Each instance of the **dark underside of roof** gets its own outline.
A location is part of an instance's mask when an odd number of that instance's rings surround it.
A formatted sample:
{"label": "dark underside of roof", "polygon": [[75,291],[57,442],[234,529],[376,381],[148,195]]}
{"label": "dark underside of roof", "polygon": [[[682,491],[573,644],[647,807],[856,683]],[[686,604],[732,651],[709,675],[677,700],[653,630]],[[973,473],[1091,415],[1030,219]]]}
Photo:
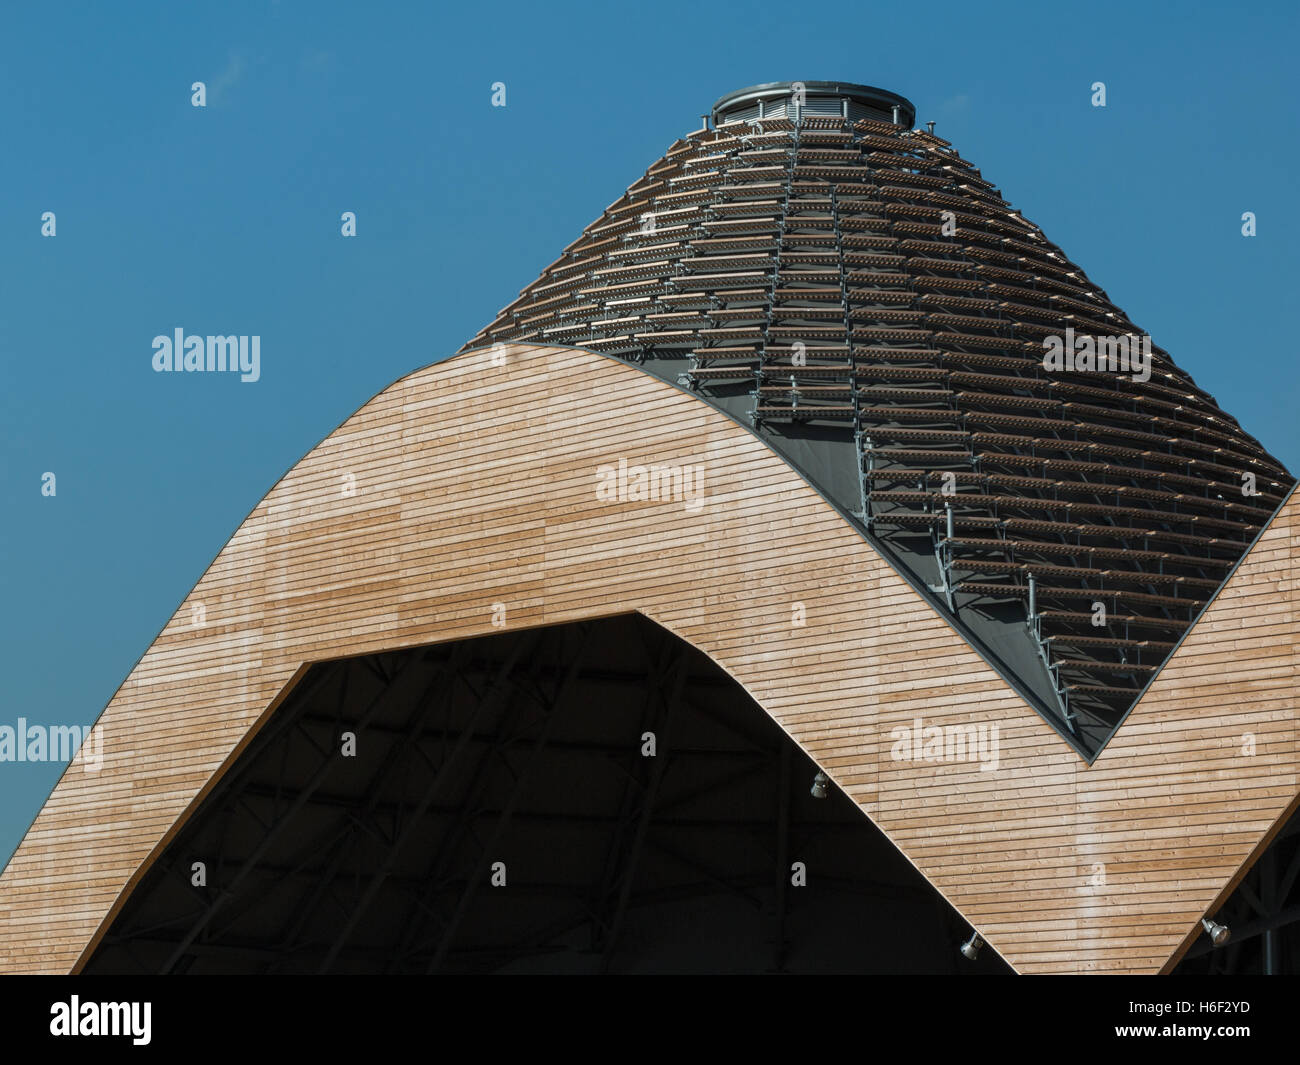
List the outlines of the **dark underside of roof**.
{"label": "dark underside of roof", "polygon": [[[87,973],[755,972],[993,973],[1010,971],[990,947],[971,963],[956,950],[970,928],[851,801],[831,784],[822,800],[810,794],[817,768],[753,700],[708,658],[640,615],[629,615],[313,665],[142,878],[84,968]],[[344,755],[347,733],[355,736],[355,754]]]}

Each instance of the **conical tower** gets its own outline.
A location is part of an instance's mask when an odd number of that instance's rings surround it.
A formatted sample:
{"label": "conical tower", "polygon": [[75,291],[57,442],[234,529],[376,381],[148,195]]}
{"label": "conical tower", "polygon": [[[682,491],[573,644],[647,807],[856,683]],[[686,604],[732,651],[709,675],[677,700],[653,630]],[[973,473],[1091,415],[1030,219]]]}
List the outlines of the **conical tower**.
{"label": "conical tower", "polygon": [[801,473],[1080,751],[1094,757],[1285,497],[1293,478],[977,169],[934,132],[912,128],[916,109],[902,96],[860,84],[810,81],[763,84],[728,94],[714,104],[710,123],[678,140],[464,349],[520,340],[582,348],[633,361],[745,422]]}

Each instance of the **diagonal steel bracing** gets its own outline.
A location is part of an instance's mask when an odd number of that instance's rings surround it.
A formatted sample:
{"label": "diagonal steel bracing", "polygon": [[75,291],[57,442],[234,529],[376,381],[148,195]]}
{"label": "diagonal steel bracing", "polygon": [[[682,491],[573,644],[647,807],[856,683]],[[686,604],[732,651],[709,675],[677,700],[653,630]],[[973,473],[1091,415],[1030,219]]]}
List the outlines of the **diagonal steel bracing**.
{"label": "diagonal steel bracing", "polygon": [[[590,626],[584,625],[579,627],[577,648],[573,655],[569,669],[550,698],[548,710],[527,762],[518,775],[509,800],[503,809],[490,836],[481,849],[478,865],[495,847],[509,824],[511,816],[525,788],[530,769],[544,749],[554,727],[559,720],[566,697],[580,673],[584,654],[590,641],[592,630]],[[428,965],[427,971],[431,973],[438,969],[445,958],[456,933],[481,880],[475,877],[471,866],[471,872],[451,919],[444,931],[438,948]]]}
{"label": "diagonal steel bracing", "polygon": [[[297,813],[342,761],[332,752],[320,764],[282,816],[274,823],[251,853],[246,856],[239,870],[230,881],[226,882],[207,908],[184,935],[162,969],[163,973],[172,971],[189,947],[208,926],[215,916],[232,900],[239,885],[256,868],[258,860],[265,854]],[[373,699],[356,723],[355,729],[360,730],[393,702],[408,698],[424,684],[426,670],[419,668],[421,661],[413,657],[403,664],[386,688]]]}

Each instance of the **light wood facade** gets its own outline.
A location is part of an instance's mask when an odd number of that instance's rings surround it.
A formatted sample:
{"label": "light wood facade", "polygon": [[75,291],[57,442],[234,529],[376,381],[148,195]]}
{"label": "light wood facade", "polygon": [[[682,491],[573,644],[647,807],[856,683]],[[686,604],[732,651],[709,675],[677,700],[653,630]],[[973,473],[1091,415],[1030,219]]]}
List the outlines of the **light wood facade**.
{"label": "light wood facade", "polygon": [[[1296,799],[1299,756],[1295,726],[1298,501],[1290,499],[1095,763],[1089,767],[807,483],[751,432],[692,396],[618,361],[578,350],[509,345],[499,366],[488,351],[466,353],[406,377],[375,397],[296,465],[246,519],[99,718],[105,761],[99,773],[71,764],[0,879],[0,972],[70,972],[85,958],[142,872],[311,661],[493,633],[494,606],[516,628],[640,610],[714,658],[827,770],[935,886],[1019,972],[1156,972],[1168,967]],[[619,463],[701,465],[706,501],[696,510],[680,500],[607,502],[597,498],[597,468]],[[894,729],[923,724],[997,726],[999,764],[894,760]],[[203,603],[206,623],[195,625],[193,604]]]}

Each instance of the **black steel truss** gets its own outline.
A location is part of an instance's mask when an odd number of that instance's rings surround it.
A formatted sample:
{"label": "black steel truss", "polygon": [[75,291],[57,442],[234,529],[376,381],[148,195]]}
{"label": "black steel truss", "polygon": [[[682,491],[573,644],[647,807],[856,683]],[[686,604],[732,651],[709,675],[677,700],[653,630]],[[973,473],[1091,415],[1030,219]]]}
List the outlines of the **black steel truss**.
{"label": "black steel truss", "polygon": [[[622,971],[951,971],[965,924],[842,793],[818,802],[808,792],[817,768],[734,682],[696,650],[641,616],[625,616],[319,664],[309,671],[136,887],[85,968],[88,973]],[[955,971],[1007,971],[992,950]],[[807,864],[808,887],[791,885],[791,863]],[[344,758],[340,740],[345,731],[356,734],[356,756]],[[191,864],[202,861],[207,884],[191,885]],[[506,865],[505,887],[490,880],[495,862]],[[645,733],[655,736],[655,757],[641,754]]]}

